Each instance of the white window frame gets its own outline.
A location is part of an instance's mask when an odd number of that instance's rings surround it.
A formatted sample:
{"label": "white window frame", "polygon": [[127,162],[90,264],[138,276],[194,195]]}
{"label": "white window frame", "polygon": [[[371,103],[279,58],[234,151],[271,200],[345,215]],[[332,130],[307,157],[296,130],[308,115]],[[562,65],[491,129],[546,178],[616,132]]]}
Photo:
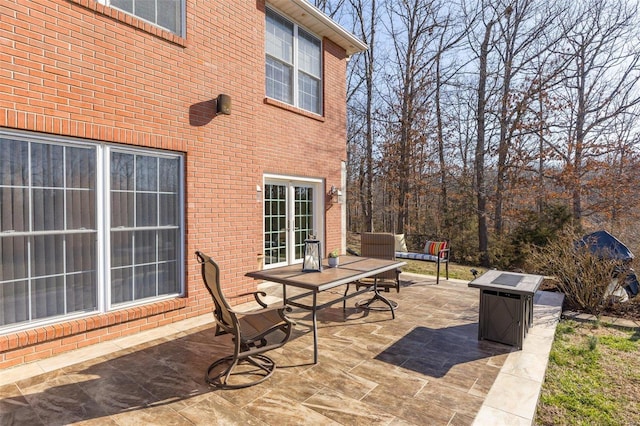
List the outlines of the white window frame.
{"label": "white window frame", "polygon": [[[185,36],[186,12],[186,0],[180,0],[180,27],[178,31],[165,27],[161,25],[156,22],[150,21],[136,14],[131,12],[112,5],[112,0],[95,0],[99,3],[113,8],[121,11],[136,18],[155,26],[161,28],[178,35],[178,36],[183,37]],[[157,18],[157,12],[158,8],[156,3],[156,20]],[[137,0],[134,0],[134,4]]]}
{"label": "white window frame", "polygon": [[[280,58],[268,54],[265,46],[265,67],[267,58],[270,57],[279,62],[291,66],[292,70],[292,82],[293,103],[269,96],[267,92],[267,79],[265,71],[265,93],[268,98],[283,102],[317,115],[323,115],[323,96],[324,92],[323,59],[323,40],[313,32],[298,24],[275,9],[267,6],[265,16],[265,29],[266,25],[267,13],[273,13],[289,23],[293,25],[293,30],[292,63],[287,62]],[[299,35],[298,33],[300,29],[316,39],[319,43],[319,75],[315,76],[300,70],[299,51]],[[317,78],[318,84],[318,100],[317,111],[310,110],[305,108],[300,105],[299,73],[311,76],[313,78]],[[267,35],[265,30],[265,45]]]}
{"label": "white window frame", "polygon": [[[316,233],[315,237],[321,241],[322,247],[325,247],[324,240],[324,225],[325,221],[324,210],[324,206],[322,198],[324,185],[324,179],[308,178],[293,176],[266,174],[263,177],[263,188],[270,184],[287,186],[287,202],[286,206],[287,212],[287,248],[286,261],[278,263],[265,264],[263,268],[268,269],[285,265],[302,263],[303,259],[295,259],[295,246],[294,242],[295,225],[294,227],[295,215],[294,195],[295,186],[304,186],[313,188],[313,229]],[[265,246],[264,236],[266,231],[264,225],[265,212],[264,207],[264,197],[263,195],[262,224],[262,232],[263,238],[262,247]],[[266,190],[262,192],[266,195]]]}
{"label": "white window frame", "polygon": [[[106,252],[98,259],[104,261],[104,269],[98,270],[105,275],[105,282],[104,291],[99,291],[99,295],[105,295],[101,307],[103,312],[151,303],[149,301],[156,301],[183,296],[185,291],[184,270],[184,250],[185,244],[184,213],[185,209],[184,190],[184,156],[163,151],[140,148],[104,145],[103,156],[103,168],[102,179],[110,177],[110,169],[111,151],[136,155],[146,155],[158,158],[180,158],[178,187],[181,188],[179,199],[179,222],[180,232],[178,252],[178,275],[180,279],[180,292],[114,304],[111,303],[111,259],[110,252]],[[104,244],[99,244],[98,248],[103,250],[107,247],[111,249],[111,222],[110,218],[111,206],[110,196],[111,192],[110,179],[105,179],[103,186],[103,196],[98,198],[103,200],[104,208],[98,213],[105,212],[102,219]],[[157,225],[154,229],[159,229],[162,227]],[[145,229],[143,228],[131,228],[135,229]]]}
{"label": "white window frame", "polygon": [[[8,333],[61,322],[92,315],[184,296],[185,292],[185,255],[184,251],[185,243],[185,217],[184,154],[146,148],[126,147],[104,143],[97,143],[81,139],[47,135],[13,130],[0,129],[0,136],[22,140],[26,142],[43,143],[55,145],[90,146],[96,149],[96,240],[96,291],[97,297],[95,309],[32,320],[19,323],[0,326],[0,334]],[[110,217],[111,206],[110,197],[110,154],[112,150],[161,158],[171,158],[179,160],[178,171],[178,205],[178,216],[179,238],[176,257],[177,261],[177,274],[179,282],[179,288],[178,292],[121,303],[111,306],[111,283],[110,268],[111,264]],[[29,277],[29,281],[38,277]]]}

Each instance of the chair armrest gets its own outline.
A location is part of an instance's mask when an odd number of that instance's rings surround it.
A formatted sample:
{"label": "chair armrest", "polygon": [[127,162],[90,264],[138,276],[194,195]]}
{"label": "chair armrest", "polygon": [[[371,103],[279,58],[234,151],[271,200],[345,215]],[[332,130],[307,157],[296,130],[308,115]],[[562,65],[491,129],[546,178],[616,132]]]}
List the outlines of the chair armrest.
{"label": "chair armrest", "polygon": [[448,248],[446,248],[439,251],[439,256],[441,259],[445,259],[448,260],[449,256],[450,249]]}
{"label": "chair armrest", "polygon": [[255,292],[250,292],[239,294],[229,297],[230,298],[235,298],[253,295],[257,303],[264,308],[267,308],[268,306],[265,302],[260,299],[260,296],[265,297],[267,296],[266,292],[262,291],[253,291]]}
{"label": "chair armrest", "polygon": [[[252,311],[238,311],[231,308],[229,311],[237,318],[255,315],[263,315],[268,312],[272,311],[276,311],[281,318],[286,321],[294,325],[297,323],[286,315],[287,312],[292,312],[292,308],[288,305],[274,305],[272,306],[254,310]],[[255,292],[247,293],[248,294],[252,294]]]}

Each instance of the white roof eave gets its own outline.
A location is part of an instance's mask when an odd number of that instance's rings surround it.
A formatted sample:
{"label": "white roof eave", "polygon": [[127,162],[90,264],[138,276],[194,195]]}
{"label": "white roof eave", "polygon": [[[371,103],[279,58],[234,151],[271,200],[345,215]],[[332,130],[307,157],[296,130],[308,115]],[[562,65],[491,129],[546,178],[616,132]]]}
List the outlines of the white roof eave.
{"label": "white roof eave", "polygon": [[327,38],[346,50],[347,57],[354,54],[368,49],[367,45],[358,38],[338,24],[317,8],[309,3],[305,0],[267,0],[267,4],[286,14],[300,24],[316,34]]}

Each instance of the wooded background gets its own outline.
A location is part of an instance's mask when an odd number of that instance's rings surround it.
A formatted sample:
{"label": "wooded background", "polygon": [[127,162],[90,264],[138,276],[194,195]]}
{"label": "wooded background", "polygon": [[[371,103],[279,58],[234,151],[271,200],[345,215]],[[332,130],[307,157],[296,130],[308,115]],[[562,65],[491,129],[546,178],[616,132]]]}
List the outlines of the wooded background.
{"label": "wooded background", "polygon": [[521,244],[543,241],[568,223],[586,231],[606,229],[634,249],[640,246],[638,177],[640,170],[638,114],[640,110],[640,33],[637,3],[620,0],[512,0],[429,1],[425,0],[316,0],[314,4],[369,45],[368,51],[353,56],[348,63],[348,227],[351,232],[384,231],[411,235],[413,244],[426,236],[451,240],[453,260],[490,266],[515,266],[521,261]]}

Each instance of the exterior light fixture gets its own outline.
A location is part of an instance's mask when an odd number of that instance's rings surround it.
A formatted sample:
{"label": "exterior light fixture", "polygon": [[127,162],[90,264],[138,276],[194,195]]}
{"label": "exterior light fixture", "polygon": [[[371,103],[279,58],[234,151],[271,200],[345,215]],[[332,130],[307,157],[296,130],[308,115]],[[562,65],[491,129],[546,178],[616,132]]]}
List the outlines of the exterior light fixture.
{"label": "exterior light fixture", "polygon": [[330,190],[329,193],[330,198],[331,196],[331,201],[341,203],[342,201],[342,190],[339,189],[332,185]]}
{"label": "exterior light fixture", "polygon": [[310,238],[304,241],[304,255],[302,271],[305,272],[322,272],[322,258],[321,245],[320,241],[316,239],[311,235]]}
{"label": "exterior light fixture", "polygon": [[216,100],[216,114],[230,115],[231,113],[231,98],[229,95],[223,94],[219,94]]}

